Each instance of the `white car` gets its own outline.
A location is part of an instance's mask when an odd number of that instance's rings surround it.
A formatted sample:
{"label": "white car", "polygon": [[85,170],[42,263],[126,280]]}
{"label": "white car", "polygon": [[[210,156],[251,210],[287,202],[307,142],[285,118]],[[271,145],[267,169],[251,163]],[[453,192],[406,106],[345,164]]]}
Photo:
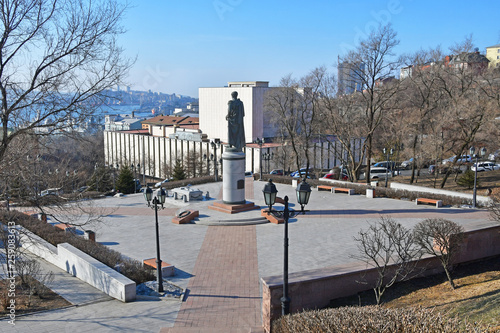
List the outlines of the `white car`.
{"label": "white car", "polygon": [[[387,178],[391,178],[392,176],[391,171],[386,168],[382,167],[371,167],[370,170],[370,179],[377,179],[381,178],[385,179],[387,176]],[[366,180],[366,171],[364,174]]]}
{"label": "white car", "polygon": [[478,162],[476,168],[476,163],[475,163],[471,166],[471,170],[475,172],[477,167],[477,172],[487,171],[498,170],[500,169],[500,165],[496,164],[492,162]]}

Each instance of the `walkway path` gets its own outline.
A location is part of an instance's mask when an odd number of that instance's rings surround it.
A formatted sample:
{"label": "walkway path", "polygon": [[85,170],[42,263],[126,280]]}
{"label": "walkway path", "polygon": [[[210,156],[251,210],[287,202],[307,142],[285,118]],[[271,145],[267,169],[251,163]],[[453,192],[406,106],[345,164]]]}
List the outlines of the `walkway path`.
{"label": "walkway path", "polygon": [[[129,303],[106,299],[99,291],[75,286],[77,279],[64,275],[55,289],[76,306],[16,318],[16,326],[12,327],[4,320],[0,320],[0,332],[133,332],[156,333],[160,330],[170,333],[217,332],[262,332],[259,283],[259,277],[282,274],[283,256],[283,226],[271,224],[252,226],[209,226],[201,224],[178,225],[171,223],[171,217],[181,211],[189,209],[200,210],[200,222],[214,220],[260,216],[258,210],[233,216],[206,209],[215,199],[185,203],[180,200],[169,199],[165,209],[159,212],[162,259],[176,265],[176,275],[168,278],[170,282],[188,290],[185,302],[142,299]],[[444,207],[439,209],[406,201],[382,198],[370,199],[360,195],[352,196],[313,190],[306,214],[291,218],[289,228],[289,270],[291,274],[308,270],[352,263],[350,255],[358,249],[352,238],[370,223],[378,220],[381,215],[390,216],[406,227],[411,228],[423,218],[441,217],[453,220],[469,230],[488,227],[494,224],[485,210]],[[132,258],[140,260],[154,256],[155,250],[154,212],[147,206],[141,193],[123,197],[103,199],[95,202],[111,212],[96,231],[97,241]],[[265,184],[246,177],[246,199],[264,207],[262,189]],[[279,197],[289,196],[291,208],[297,209],[294,187],[276,183]],[[199,185],[200,189],[220,199],[222,182]]]}
{"label": "walkway path", "polygon": [[[165,328],[160,331],[166,333],[197,332],[261,332],[261,306],[259,284],[256,230],[255,226],[238,226],[234,227],[210,226],[207,231],[194,268],[193,275],[188,284],[188,292],[186,300],[181,307],[173,328]],[[246,199],[253,199],[253,181],[246,181]]]}

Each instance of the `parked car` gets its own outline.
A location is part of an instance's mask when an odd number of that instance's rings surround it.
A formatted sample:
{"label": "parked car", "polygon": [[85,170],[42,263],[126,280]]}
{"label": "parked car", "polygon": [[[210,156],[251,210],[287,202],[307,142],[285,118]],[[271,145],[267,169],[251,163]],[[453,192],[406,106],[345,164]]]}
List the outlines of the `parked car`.
{"label": "parked car", "polygon": [[382,162],[378,162],[373,165],[373,167],[379,167],[388,168],[390,170],[395,170],[396,168],[396,162],[390,161],[384,161]]}
{"label": "parked car", "polygon": [[63,192],[62,188],[50,188],[42,191],[41,190],[40,197],[43,197],[49,195],[53,195],[58,196],[62,194],[63,194]]}
{"label": "parked car", "polygon": [[[370,179],[388,178],[392,178],[391,171],[384,167],[374,167],[374,166],[370,168]],[[364,174],[365,180],[366,178],[366,171]]]}
{"label": "parked car", "polygon": [[[306,174],[306,172],[304,171],[299,174],[298,172],[294,172],[290,175],[294,178],[304,178]],[[307,178],[310,179],[314,179],[316,178],[312,171],[309,171],[307,174]]]}
{"label": "parked car", "polygon": [[[338,173],[327,173],[329,174],[325,174],[322,178],[337,180],[340,178]],[[344,180],[348,180],[349,178],[347,174],[343,173],[342,174],[341,179]]]}
{"label": "parked car", "polygon": [[[457,163],[468,163],[472,161],[472,157],[469,155],[463,155],[457,159]],[[455,155],[451,157],[442,161],[442,164],[445,164],[452,163],[456,157],[456,155]]]}
{"label": "parked car", "polygon": [[253,173],[250,171],[246,171],[245,174],[246,178],[248,176],[249,177],[253,176]]}
{"label": "parked car", "polygon": [[[300,176],[301,176],[305,175],[306,171],[307,168],[301,168],[300,170],[292,172],[290,175],[292,177],[298,178],[300,174]],[[314,170],[311,168],[310,167],[307,175],[312,177],[312,174]]]}
{"label": "parked car", "polygon": [[283,169],[273,169],[270,173],[270,174],[282,176],[284,174]]}
{"label": "parked car", "polygon": [[476,167],[476,163],[475,163],[471,166],[471,170],[474,171],[480,172],[487,171],[498,170],[500,169],[500,165],[496,164],[492,162],[478,162]]}
{"label": "parked car", "polygon": [[434,174],[436,170],[436,165],[430,165],[428,169],[429,174]]}
{"label": "parked car", "polygon": [[411,159],[402,162],[400,166],[403,169],[410,169],[412,165],[414,159],[413,158],[409,158]]}

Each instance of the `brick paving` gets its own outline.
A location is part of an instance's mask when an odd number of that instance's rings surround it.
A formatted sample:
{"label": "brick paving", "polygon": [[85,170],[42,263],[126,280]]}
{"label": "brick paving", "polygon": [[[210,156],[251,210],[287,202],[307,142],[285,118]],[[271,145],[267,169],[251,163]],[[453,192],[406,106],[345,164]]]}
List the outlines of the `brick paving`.
{"label": "brick paving", "polygon": [[[212,203],[214,199],[187,203],[177,200],[169,199],[165,210],[159,211],[162,257],[176,266],[176,275],[168,280],[188,291],[184,302],[156,302],[143,299],[130,303],[124,303],[112,300],[20,317],[14,329],[0,320],[0,332],[79,332],[83,330],[97,332],[159,332],[177,333],[212,332],[262,332],[261,301],[259,277],[282,274],[283,227],[277,225],[267,224],[255,226],[230,226],[180,225],[171,223],[171,216],[182,210],[200,209],[200,220],[221,219],[221,213],[209,211],[206,207]],[[464,226],[466,230],[488,227],[492,224],[487,210],[466,209],[449,207],[436,209],[432,206],[416,205],[411,202],[382,198],[370,199],[360,195],[354,196],[313,191],[306,215],[298,215],[290,221],[289,272],[293,273],[333,266],[349,264],[350,255],[356,251],[356,245],[352,240],[358,231],[383,215],[391,216],[407,227],[411,227],[422,218],[439,217],[450,219]],[[98,241],[126,255],[139,260],[151,257],[154,252],[154,213],[147,207],[141,194],[119,198],[108,198],[95,202],[110,214],[97,231]],[[245,177],[246,199],[262,206],[263,200],[261,190],[266,182],[253,182],[252,177]],[[290,196],[290,208],[299,209],[294,199],[295,189],[288,185],[276,184],[280,197]],[[199,186],[218,200],[222,198],[222,182]],[[242,217],[238,215],[222,214],[228,219]]]}
{"label": "brick paving", "polygon": [[[165,328],[160,331],[166,333],[197,332],[262,332],[261,309],[261,300],[259,283],[256,226],[236,226],[232,227],[216,226],[210,226],[207,231],[193,271],[193,276],[190,280],[187,288],[188,292],[179,312],[173,328]],[[246,178],[246,199],[254,199],[253,178]],[[218,193],[219,200],[223,193]]]}
{"label": "brick paving", "polygon": [[193,275],[188,284],[188,295],[178,314],[174,328],[165,329],[161,332],[206,332],[208,328],[218,332],[231,332],[255,329],[261,326],[259,281],[255,226],[238,226],[232,227],[212,226],[207,229],[206,235],[194,268]]}

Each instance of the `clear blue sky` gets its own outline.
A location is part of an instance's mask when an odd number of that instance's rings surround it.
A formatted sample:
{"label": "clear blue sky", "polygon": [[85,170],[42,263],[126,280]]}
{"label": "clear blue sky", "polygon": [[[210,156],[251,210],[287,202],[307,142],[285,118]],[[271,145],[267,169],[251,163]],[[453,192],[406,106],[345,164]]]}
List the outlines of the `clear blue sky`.
{"label": "clear blue sky", "polygon": [[451,1],[407,0],[365,0],[361,1],[333,0],[266,0],[130,0],[131,7],[127,11],[122,23],[127,32],[120,37],[120,43],[129,57],[138,57],[128,79],[132,90],[149,90],[167,93],[175,93],[197,97],[199,87],[222,87],[229,81],[269,81],[271,86],[278,85],[281,78],[290,73],[298,78],[316,67],[324,65],[333,70],[338,55],[343,55],[347,48],[355,46],[359,38],[379,23],[391,23],[401,42],[397,49],[398,54],[406,53],[441,45],[443,52],[472,33],[475,45],[484,53],[486,47],[500,43],[500,1],[483,1],[475,2],[460,0]]}

